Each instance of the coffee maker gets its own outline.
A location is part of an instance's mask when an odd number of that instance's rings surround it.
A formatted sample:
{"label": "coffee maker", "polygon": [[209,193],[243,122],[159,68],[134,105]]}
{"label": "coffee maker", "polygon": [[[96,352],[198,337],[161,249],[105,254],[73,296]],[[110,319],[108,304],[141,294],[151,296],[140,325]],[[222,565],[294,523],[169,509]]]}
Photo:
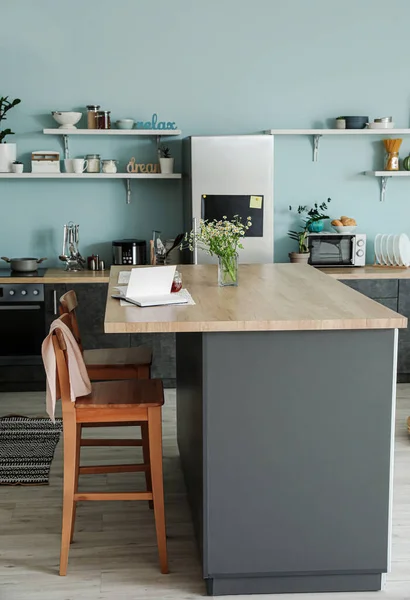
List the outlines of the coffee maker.
{"label": "coffee maker", "polygon": [[137,239],[124,239],[120,240],[112,241],[113,255],[113,265],[146,265],[146,241]]}

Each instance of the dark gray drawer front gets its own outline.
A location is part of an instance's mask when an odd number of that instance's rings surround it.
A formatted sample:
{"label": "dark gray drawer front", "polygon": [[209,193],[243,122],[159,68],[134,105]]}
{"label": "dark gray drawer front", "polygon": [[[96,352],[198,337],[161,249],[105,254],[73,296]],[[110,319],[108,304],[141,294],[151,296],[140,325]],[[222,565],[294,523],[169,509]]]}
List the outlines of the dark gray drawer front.
{"label": "dark gray drawer front", "polygon": [[152,370],[151,374],[153,378],[172,379],[176,379],[176,367],[175,334],[154,333],[152,334],[130,334],[131,346],[136,346],[145,345],[151,347],[153,352],[153,357]]}
{"label": "dark gray drawer front", "polygon": [[[398,312],[403,315],[410,319],[410,280],[400,280],[399,285]],[[399,335],[399,339],[402,343],[402,341],[410,342],[410,332],[409,328],[400,330]]]}
{"label": "dark gray drawer front", "polygon": [[339,280],[344,284],[368,297],[373,299],[388,298],[393,298],[398,296],[398,279],[372,279],[370,280]]}
{"label": "dark gray drawer front", "polygon": [[388,308],[396,312],[398,311],[398,298],[396,297],[394,298],[373,298],[374,301],[378,302]]}
{"label": "dark gray drawer front", "polygon": [[410,342],[405,342],[399,341],[398,352],[398,360],[397,373],[410,373]]}

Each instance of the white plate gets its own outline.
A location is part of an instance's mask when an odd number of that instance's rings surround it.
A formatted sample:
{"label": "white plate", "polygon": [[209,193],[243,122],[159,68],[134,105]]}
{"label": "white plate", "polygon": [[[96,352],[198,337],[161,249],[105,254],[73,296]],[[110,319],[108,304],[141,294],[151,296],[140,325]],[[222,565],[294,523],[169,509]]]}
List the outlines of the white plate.
{"label": "white plate", "polygon": [[394,266],[396,263],[394,255],[394,234],[390,234],[387,239],[386,246],[387,253],[388,259],[391,265]]}
{"label": "white plate", "polygon": [[393,246],[393,250],[395,259],[395,264],[399,266],[403,266],[403,264],[400,255],[400,249],[399,244],[400,234],[398,234],[394,236]]}
{"label": "white plate", "polygon": [[381,253],[380,244],[382,236],[382,234],[377,234],[375,238],[374,245],[374,251],[377,263],[381,265],[383,264]]}
{"label": "white plate", "polygon": [[390,265],[387,254],[387,244],[388,234],[383,234],[380,243],[380,249],[382,260],[382,264],[386,265]]}
{"label": "white plate", "polygon": [[407,235],[405,234],[400,234],[399,241],[399,248],[401,263],[406,267],[410,266],[410,241]]}

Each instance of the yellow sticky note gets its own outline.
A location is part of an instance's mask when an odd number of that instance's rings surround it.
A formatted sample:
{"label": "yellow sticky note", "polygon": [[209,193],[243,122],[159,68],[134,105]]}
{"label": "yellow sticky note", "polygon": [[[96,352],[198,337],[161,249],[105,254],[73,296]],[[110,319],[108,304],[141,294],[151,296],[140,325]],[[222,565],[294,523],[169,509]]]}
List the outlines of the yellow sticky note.
{"label": "yellow sticky note", "polygon": [[250,196],[250,203],[249,207],[251,208],[260,209],[262,208],[262,196]]}

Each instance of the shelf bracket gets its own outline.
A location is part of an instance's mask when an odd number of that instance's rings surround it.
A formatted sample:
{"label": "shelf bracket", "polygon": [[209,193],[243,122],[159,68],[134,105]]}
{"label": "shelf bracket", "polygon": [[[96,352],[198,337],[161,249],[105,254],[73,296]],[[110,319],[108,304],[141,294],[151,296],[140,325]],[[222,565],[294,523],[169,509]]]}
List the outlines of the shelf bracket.
{"label": "shelf bracket", "polygon": [[126,185],[126,203],[128,206],[131,202],[131,185],[130,180],[128,177],[125,181]]}
{"label": "shelf bracket", "polygon": [[65,134],[63,135],[64,153],[64,158],[67,159],[69,158],[69,153],[70,155],[69,148],[69,136]]}
{"label": "shelf bracket", "polygon": [[385,200],[386,194],[387,182],[389,178],[387,176],[383,176],[382,178],[381,176],[381,183],[380,198],[380,202],[384,202]]}
{"label": "shelf bracket", "polygon": [[320,142],[321,135],[314,135],[313,138],[313,162],[317,162],[318,160],[319,140]]}

